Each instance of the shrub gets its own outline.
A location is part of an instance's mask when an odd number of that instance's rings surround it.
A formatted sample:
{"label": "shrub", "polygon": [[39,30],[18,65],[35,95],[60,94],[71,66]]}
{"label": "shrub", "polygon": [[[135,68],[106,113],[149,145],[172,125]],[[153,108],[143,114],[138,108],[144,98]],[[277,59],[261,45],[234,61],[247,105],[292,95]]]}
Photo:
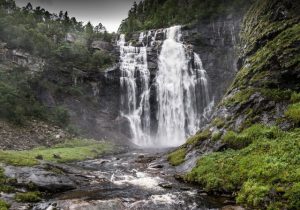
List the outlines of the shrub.
{"label": "shrub", "polygon": [[67,127],[70,121],[70,117],[68,111],[64,108],[60,106],[58,107],[56,107],[52,110],[51,110],[49,118],[51,122],[52,122],[62,127]]}
{"label": "shrub", "polygon": [[270,191],[270,186],[258,183],[256,181],[250,180],[243,184],[243,186],[237,197],[237,202],[240,203],[246,203],[251,206],[256,207],[264,206],[265,201],[267,198]]}

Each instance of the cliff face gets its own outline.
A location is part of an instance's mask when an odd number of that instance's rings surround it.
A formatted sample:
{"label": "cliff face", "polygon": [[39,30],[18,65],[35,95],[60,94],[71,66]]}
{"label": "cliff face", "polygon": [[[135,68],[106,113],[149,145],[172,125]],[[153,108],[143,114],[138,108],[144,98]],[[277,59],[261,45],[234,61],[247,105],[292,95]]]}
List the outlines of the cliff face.
{"label": "cliff face", "polygon": [[[188,139],[187,143],[170,155],[169,160],[177,166],[178,171],[189,171],[194,169],[185,176],[186,180],[198,183],[208,191],[233,193],[238,195],[236,201],[249,207],[276,209],[298,209],[300,204],[294,199],[299,193],[299,178],[296,165],[300,162],[291,154],[299,152],[299,114],[300,70],[299,52],[300,47],[299,6],[299,1],[258,1],[251,6],[251,8],[245,16],[241,31],[241,39],[237,65],[238,71],[232,84],[214,112],[212,121],[194,136]],[[284,176],[285,170],[289,170],[289,176]],[[175,158],[181,153],[181,161]],[[282,187],[280,192],[278,186]]]}

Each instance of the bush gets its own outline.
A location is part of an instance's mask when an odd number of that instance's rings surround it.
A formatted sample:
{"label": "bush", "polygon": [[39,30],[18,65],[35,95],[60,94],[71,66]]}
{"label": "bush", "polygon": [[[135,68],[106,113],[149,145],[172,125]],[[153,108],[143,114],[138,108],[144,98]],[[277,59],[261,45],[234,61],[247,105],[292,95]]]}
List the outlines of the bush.
{"label": "bush", "polygon": [[256,207],[264,206],[266,198],[267,198],[270,191],[270,186],[262,184],[252,180],[248,180],[250,181],[245,182],[239,194],[238,193],[237,202],[240,203],[246,203],[251,206]]}
{"label": "bush", "polygon": [[64,108],[60,106],[58,107],[56,107],[52,110],[51,110],[49,118],[51,122],[52,122],[57,125],[61,127],[67,127],[70,122],[70,117],[68,111]]}

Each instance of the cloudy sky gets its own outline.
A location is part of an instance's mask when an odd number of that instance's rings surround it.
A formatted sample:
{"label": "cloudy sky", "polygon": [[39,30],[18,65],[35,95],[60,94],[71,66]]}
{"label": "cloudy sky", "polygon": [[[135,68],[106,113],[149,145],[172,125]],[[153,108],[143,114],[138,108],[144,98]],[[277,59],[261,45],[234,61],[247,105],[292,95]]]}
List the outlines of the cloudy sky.
{"label": "cloudy sky", "polygon": [[106,27],[109,32],[116,32],[122,20],[126,18],[129,10],[135,1],[138,2],[142,0],[16,0],[17,6],[25,6],[30,1],[33,7],[40,6],[53,13],[57,13],[62,10],[64,11],[68,11],[70,17],[76,17],[77,21],[82,21],[86,23],[89,21],[95,26],[100,22]]}

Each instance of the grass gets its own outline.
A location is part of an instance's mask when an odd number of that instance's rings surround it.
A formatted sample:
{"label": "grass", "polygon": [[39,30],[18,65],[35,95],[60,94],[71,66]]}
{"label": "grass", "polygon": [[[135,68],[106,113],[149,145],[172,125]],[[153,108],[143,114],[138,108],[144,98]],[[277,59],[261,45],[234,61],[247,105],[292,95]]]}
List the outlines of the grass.
{"label": "grass", "polygon": [[218,152],[207,155],[199,160],[196,167],[189,173],[185,177],[186,181],[195,182],[199,184],[208,191],[231,192],[237,195],[236,199],[238,203],[245,204],[248,208],[269,209],[300,209],[300,204],[299,200],[300,190],[300,129],[296,129],[288,132],[281,131],[275,127],[267,127],[260,125],[255,125],[239,134],[233,134],[242,139],[250,139],[249,145],[239,150],[227,150],[223,152]]}
{"label": "grass", "polygon": [[196,144],[209,138],[210,138],[211,134],[211,131],[208,129],[207,129],[203,131],[198,133],[195,135],[189,138],[186,143],[188,145],[196,145]]}
{"label": "grass", "polygon": [[8,210],[10,206],[10,205],[5,202],[6,201],[0,200],[0,210]]}
{"label": "grass", "polygon": [[294,103],[296,104],[289,105],[287,111],[286,110],[285,115],[295,123],[298,124],[300,124],[300,103]]}
{"label": "grass", "polygon": [[11,165],[18,166],[31,166],[39,164],[39,160],[37,159],[42,159],[46,161],[56,162],[61,163],[68,162],[77,161],[94,158],[106,152],[112,151],[114,145],[107,143],[105,143],[93,140],[89,140],[73,139],[75,140],[70,140],[63,143],[50,148],[38,148],[30,150],[22,151],[6,151],[0,150],[0,162]]}
{"label": "grass", "polygon": [[186,154],[186,150],[185,148],[181,148],[169,154],[167,160],[168,158],[169,163],[173,166],[177,166],[183,163],[185,159]]}
{"label": "grass", "polygon": [[27,203],[25,202],[33,203],[41,201],[41,193],[39,192],[25,192],[23,193],[17,193],[15,196],[15,200],[18,202]]}
{"label": "grass", "polygon": [[235,149],[241,149],[249,145],[254,141],[257,139],[262,138],[274,139],[279,137],[283,135],[282,131],[276,127],[267,127],[263,125],[259,124],[255,124],[248,128],[243,130],[241,133],[237,133],[232,131],[228,131],[224,136],[222,141],[227,144],[230,148]]}
{"label": "grass", "polygon": [[292,103],[296,103],[300,102],[300,93],[294,92],[293,92],[291,96],[291,101]]}

